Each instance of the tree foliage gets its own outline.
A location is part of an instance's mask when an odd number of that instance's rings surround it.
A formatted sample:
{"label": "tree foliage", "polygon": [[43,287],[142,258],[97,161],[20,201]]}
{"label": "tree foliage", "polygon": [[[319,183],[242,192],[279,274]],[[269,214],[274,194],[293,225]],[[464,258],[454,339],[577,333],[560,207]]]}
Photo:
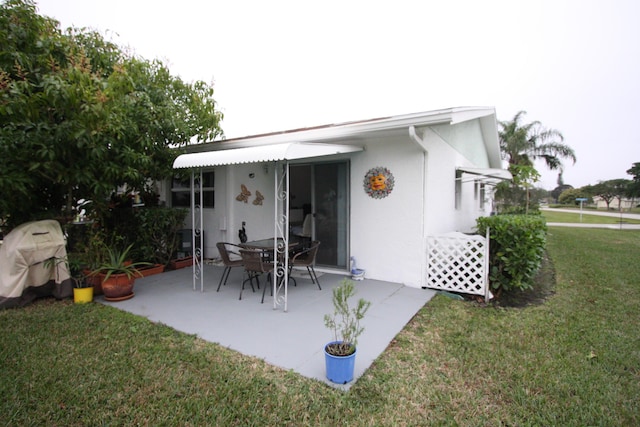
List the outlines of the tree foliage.
{"label": "tree foliage", "polygon": [[630,180],[622,179],[616,179],[612,180],[602,181],[592,187],[593,195],[599,197],[605,201],[607,205],[607,210],[610,210],[610,203],[614,200],[618,200],[618,205],[622,210],[622,200],[628,193],[628,189],[631,182]]}
{"label": "tree foliage", "polygon": [[533,164],[537,160],[543,160],[549,169],[554,170],[558,169],[562,171],[562,159],[570,159],[575,163],[576,157],[572,148],[563,143],[563,135],[555,129],[546,129],[538,120],[530,123],[522,123],[522,119],[526,112],[520,110],[512,120],[499,122],[499,139],[502,156],[507,163],[514,180],[510,183],[502,183],[497,186],[496,199],[504,211],[523,213],[529,212],[531,203],[530,190],[539,179],[540,175]]}
{"label": "tree foliage", "polygon": [[632,180],[628,187],[627,196],[633,199],[640,197],[640,162],[633,163],[631,168],[626,171],[627,175],[632,175]]}
{"label": "tree foliage", "polygon": [[191,143],[214,139],[222,134],[220,124],[223,115],[216,109],[213,87],[203,82],[187,83],[172,75],[164,64],[157,60],[148,60],[128,54],[96,32],[83,29],[70,29],[63,33],[56,21],[38,14],[32,0],[8,0],[0,5],[0,189],[0,218],[6,218],[12,226],[27,220],[68,214],[77,199],[91,199],[97,204],[105,202],[113,191],[121,186],[142,190],[150,180],[165,178],[171,175],[172,162],[179,153],[176,149]]}
{"label": "tree foliage", "polygon": [[555,188],[550,192],[550,196],[554,203],[563,203],[559,201],[561,196],[565,191],[575,189],[570,185],[562,184],[564,185],[560,185]]}
{"label": "tree foliage", "polygon": [[568,205],[579,205],[579,203],[576,199],[580,198],[584,198],[588,199],[586,203],[591,203],[592,199],[591,194],[583,188],[570,188],[563,191],[558,197],[558,203]]}
{"label": "tree foliage", "polygon": [[521,111],[516,114],[512,120],[499,122],[500,128],[499,134],[501,151],[504,159],[508,161],[509,165],[526,165],[533,166],[535,160],[543,160],[550,170],[561,170],[563,166],[562,159],[572,160],[575,164],[576,156],[572,148],[563,143],[564,137],[558,130],[545,128],[538,120],[530,123],[521,123],[522,118],[527,112]]}

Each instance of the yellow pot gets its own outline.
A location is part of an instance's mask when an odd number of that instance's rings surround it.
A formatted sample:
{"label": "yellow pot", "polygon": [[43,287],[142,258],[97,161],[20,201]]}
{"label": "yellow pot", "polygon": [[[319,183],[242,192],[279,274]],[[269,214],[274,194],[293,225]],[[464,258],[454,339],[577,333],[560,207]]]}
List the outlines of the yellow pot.
{"label": "yellow pot", "polygon": [[77,303],[83,303],[92,302],[93,296],[93,287],[88,287],[84,288],[75,288],[73,289],[74,295],[74,302]]}

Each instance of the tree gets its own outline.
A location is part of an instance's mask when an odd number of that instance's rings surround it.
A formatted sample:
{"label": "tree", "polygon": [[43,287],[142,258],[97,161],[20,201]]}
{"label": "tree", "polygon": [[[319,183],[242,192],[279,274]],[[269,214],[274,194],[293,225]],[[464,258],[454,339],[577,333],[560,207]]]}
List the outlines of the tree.
{"label": "tree", "polygon": [[607,210],[609,210],[611,201],[618,199],[619,205],[619,209],[622,210],[622,199],[628,191],[628,187],[631,181],[624,179],[613,179],[615,180],[602,181],[592,187],[594,192],[594,196],[597,196],[603,199],[607,205]]}
{"label": "tree", "polygon": [[626,173],[633,176],[632,180],[628,187],[628,191],[627,196],[634,200],[640,196],[640,162],[635,162],[630,169],[627,170]]}
{"label": "tree", "polygon": [[564,203],[559,200],[561,200],[561,196],[565,191],[573,189],[574,188],[570,185],[562,185],[553,189],[550,193],[552,199],[554,203]]}
{"label": "tree", "polygon": [[590,197],[589,193],[582,188],[570,188],[565,190],[559,195],[558,200],[560,204],[568,205],[572,205],[579,204],[575,199],[582,198],[588,199],[587,201],[588,203],[592,202],[592,198]]}
{"label": "tree", "polygon": [[111,193],[121,186],[142,190],[148,182],[172,176],[172,161],[179,153],[178,149],[194,141],[212,140],[221,135],[220,122],[223,116],[216,108],[213,87],[203,82],[187,83],[172,75],[161,61],[150,61],[127,54],[116,45],[105,40],[99,33],[82,29],[69,29],[63,34],[54,20],[38,15],[33,0],[8,0],[0,5],[0,161],[0,188],[4,189],[0,202],[0,216],[14,226],[24,221],[46,217],[68,216],[73,205],[80,198],[93,200],[97,205],[106,203]]}
{"label": "tree", "polygon": [[[525,205],[515,209],[524,212],[529,212],[529,190],[539,178],[539,172],[535,169],[534,162],[539,159],[544,160],[549,169],[554,170],[558,169],[562,172],[562,159],[571,159],[575,164],[576,158],[573,149],[562,143],[564,138],[558,130],[544,128],[538,120],[527,124],[522,124],[521,120],[525,112],[521,111],[516,114],[512,120],[499,122],[499,133],[500,147],[503,158],[509,164],[508,168],[514,178],[511,184],[503,183],[497,187],[496,197],[501,200],[503,204],[519,205],[521,200],[525,200]],[[516,195],[520,192],[525,193],[523,197]]]}
{"label": "tree", "polygon": [[534,161],[542,159],[550,170],[562,170],[562,159],[569,159],[576,163],[576,156],[572,148],[561,142],[565,139],[560,132],[554,129],[546,129],[538,120],[524,125],[520,123],[525,111],[519,111],[511,121],[503,121],[499,123],[500,128],[499,132],[500,146],[503,157],[510,165],[525,165],[534,166]]}

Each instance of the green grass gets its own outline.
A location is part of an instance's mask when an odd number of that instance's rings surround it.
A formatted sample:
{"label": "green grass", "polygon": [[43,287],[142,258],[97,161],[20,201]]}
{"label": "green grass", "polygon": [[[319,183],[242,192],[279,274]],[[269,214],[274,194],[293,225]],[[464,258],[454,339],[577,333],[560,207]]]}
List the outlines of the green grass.
{"label": "green grass", "polygon": [[548,247],[557,273],[556,293],[543,304],[521,309],[508,309],[436,297],[419,312],[350,391],[346,393],[185,334],[100,304],[75,305],[68,301],[43,300],[25,308],[0,311],[0,425],[238,425],[354,425],[533,426],[640,425],[640,315],[640,270],[636,264],[640,246],[640,232],[550,227]]}
{"label": "green grass", "polygon": [[[593,214],[589,211],[583,211],[582,220],[580,218],[580,214],[579,210],[575,213],[563,212],[559,212],[551,210],[543,210],[541,212],[547,222],[564,223],[574,223],[597,224],[620,224],[621,221],[619,217],[604,216]],[[640,220],[623,218],[622,222],[626,224],[640,224]]]}

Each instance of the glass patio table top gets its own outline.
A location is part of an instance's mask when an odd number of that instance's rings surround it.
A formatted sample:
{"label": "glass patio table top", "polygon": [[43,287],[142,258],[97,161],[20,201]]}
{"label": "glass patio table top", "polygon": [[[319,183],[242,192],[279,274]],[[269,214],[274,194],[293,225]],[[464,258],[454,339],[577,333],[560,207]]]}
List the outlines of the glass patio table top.
{"label": "glass patio table top", "polygon": [[[269,238],[265,239],[258,240],[245,242],[246,243],[240,243],[238,246],[249,249],[267,250],[271,250],[274,248],[275,238]],[[289,241],[289,247],[290,249],[298,245],[301,242],[295,241]],[[284,244],[284,240],[278,237],[278,246],[279,246]]]}

